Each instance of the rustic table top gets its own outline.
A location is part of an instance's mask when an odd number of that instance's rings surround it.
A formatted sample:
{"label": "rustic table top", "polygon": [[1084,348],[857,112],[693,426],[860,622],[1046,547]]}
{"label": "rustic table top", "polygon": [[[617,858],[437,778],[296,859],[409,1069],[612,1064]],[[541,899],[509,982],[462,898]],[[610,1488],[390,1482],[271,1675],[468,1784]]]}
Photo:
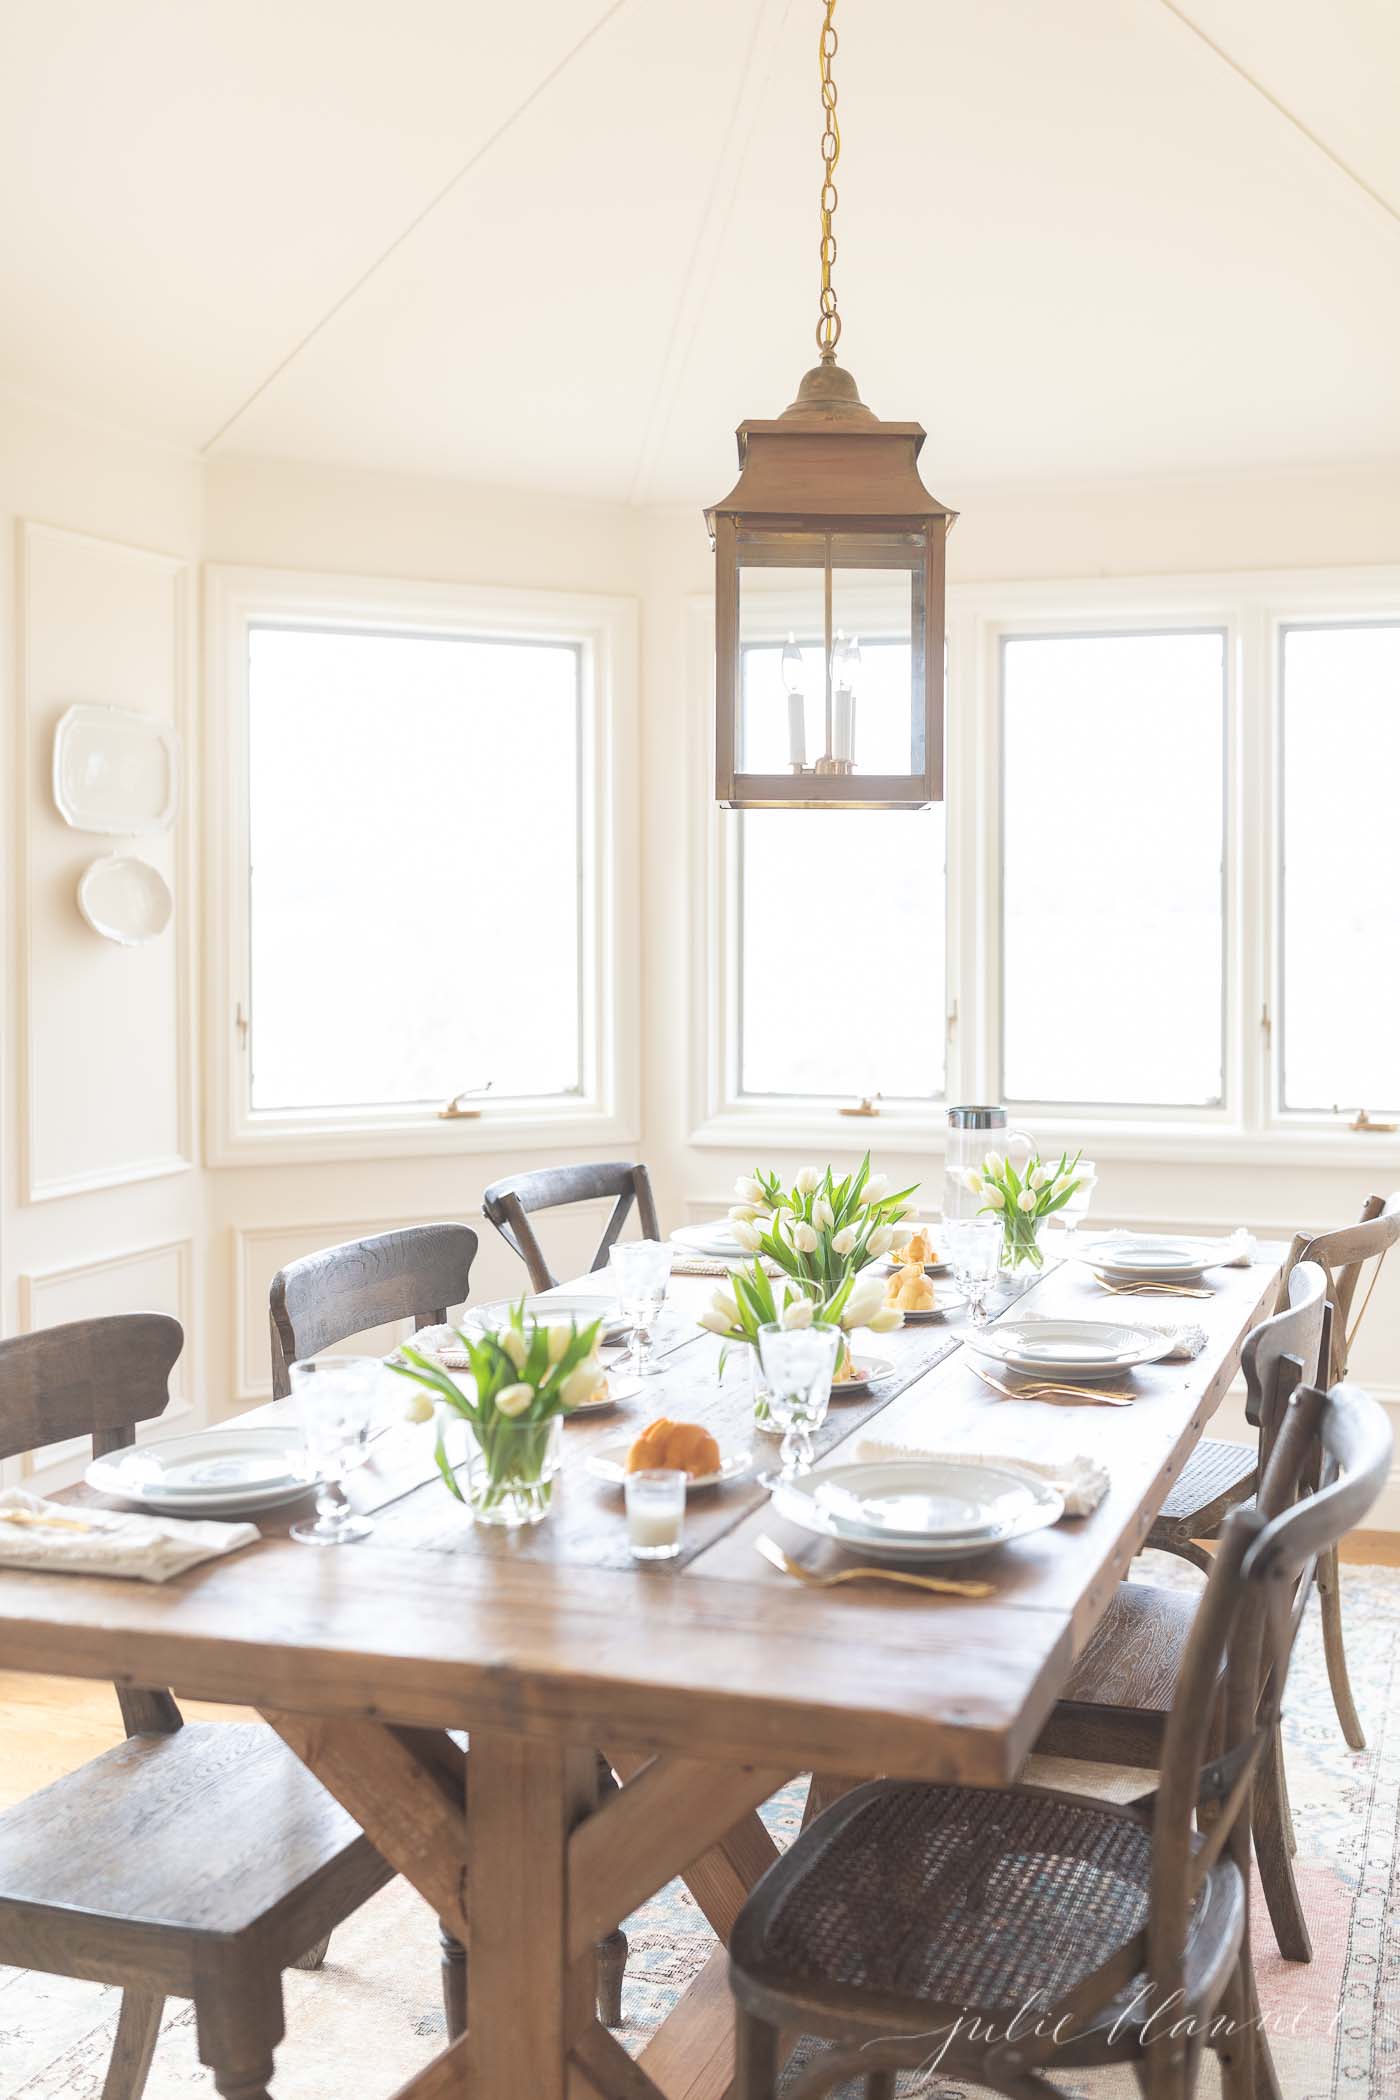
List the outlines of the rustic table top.
{"label": "rustic table top", "polygon": [[[0,1666],[167,1685],[181,1693],[319,1715],[513,1731],[575,1742],[620,1741],[728,1760],[1000,1782],[1015,1772],[1174,1478],[1232,1379],[1242,1338],[1272,1303],[1284,1249],[1265,1248],[1250,1268],[1211,1270],[1209,1300],[1143,1300],[1144,1317],[1200,1323],[1209,1341],[1196,1359],[1137,1371],[1131,1408],[1002,1400],[969,1370],[954,1324],[915,1324],[871,1344],[894,1368],[869,1397],[834,1402],[818,1445],[825,1456],[878,1419],[879,1435],[941,1448],[1046,1458],[1087,1450],[1107,1465],[1113,1485],[1099,1509],[956,1568],[994,1583],[986,1600],[945,1599],[878,1584],[811,1593],[767,1566],[753,1543],[765,1530],[815,1568],[835,1553],[782,1524],[752,1478],[692,1498],[682,1559],[641,1568],[628,1559],[620,1492],[586,1473],[585,1455],[663,1414],[706,1422],[725,1446],[751,1439],[747,1381],[717,1378],[718,1342],[689,1324],[716,1287],[709,1279],[675,1278],[659,1373],[613,1414],[565,1424],[566,1464],[551,1517],[523,1534],[477,1529],[436,1479],[425,1443],[391,1431],[354,1481],[355,1500],[378,1514],[375,1534],[362,1546],[315,1552],[284,1539],[285,1522],[269,1523],[263,1543],[163,1585],[9,1571],[0,1577]],[[1015,1310],[1131,1319],[1134,1307],[1105,1296],[1082,1265],[1051,1268]],[[568,1287],[608,1291],[604,1274]]]}

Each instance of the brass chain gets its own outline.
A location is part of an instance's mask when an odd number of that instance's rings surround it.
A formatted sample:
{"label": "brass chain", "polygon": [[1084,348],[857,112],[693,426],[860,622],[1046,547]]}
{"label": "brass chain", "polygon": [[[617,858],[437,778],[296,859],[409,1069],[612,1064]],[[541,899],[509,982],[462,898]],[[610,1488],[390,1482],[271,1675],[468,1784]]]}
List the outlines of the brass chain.
{"label": "brass chain", "polygon": [[839,45],[833,18],[837,0],[825,0],[825,11],[820,40],[820,66],[823,125],[821,148],[824,170],[821,192],[821,234],[820,251],[821,273],[820,315],[815,336],[823,360],[833,359],[842,329],[831,272],[838,250],[831,222],[839,198],[833,177],[840,154],[840,133],[837,115],[837,91],[830,67]]}

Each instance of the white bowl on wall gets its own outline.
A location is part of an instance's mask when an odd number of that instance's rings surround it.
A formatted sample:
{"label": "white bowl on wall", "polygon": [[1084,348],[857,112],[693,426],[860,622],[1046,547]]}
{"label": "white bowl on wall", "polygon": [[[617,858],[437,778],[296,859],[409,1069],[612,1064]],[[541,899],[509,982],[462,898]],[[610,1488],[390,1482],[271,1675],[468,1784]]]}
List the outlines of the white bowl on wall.
{"label": "white bowl on wall", "polygon": [[84,871],[77,888],[77,906],[89,926],[102,937],[124,946],[142,945],[158,937],[169,925],[173,912],[173,895],[158,869],[135,855],[110,854],[93,861]]}

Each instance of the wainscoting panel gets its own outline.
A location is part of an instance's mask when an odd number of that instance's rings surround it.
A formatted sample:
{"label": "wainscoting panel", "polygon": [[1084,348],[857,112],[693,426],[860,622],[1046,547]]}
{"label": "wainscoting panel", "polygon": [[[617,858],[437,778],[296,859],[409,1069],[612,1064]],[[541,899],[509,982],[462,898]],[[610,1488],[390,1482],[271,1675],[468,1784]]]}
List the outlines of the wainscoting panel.
{"label": "wainscoting panel", "polygon": [[[24,845],[20,877],[23,1184],[27,1200],[35,1202],[179,1171],[193,1163],[192,1042],[188,854],[190,791],[189,564],[167,556],[27,522],[20,527],[21,701]],[[57,813],[51,786],[55,726],[67,708],[81,701],[148,713],[175,726],[182,745],[180,809],[171,830],[126,838],[72,829]],[[123,947],[95,933],[78,914],[76,886],[89,862],[112,852],[137,854],[160,872],[176,900],[171,926],[144,946]]]}

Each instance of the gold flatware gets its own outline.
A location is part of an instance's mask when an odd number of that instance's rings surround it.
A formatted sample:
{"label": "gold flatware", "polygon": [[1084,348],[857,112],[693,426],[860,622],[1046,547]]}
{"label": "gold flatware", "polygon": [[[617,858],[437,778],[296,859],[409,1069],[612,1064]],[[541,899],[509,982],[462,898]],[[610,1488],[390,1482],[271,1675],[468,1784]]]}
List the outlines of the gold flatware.
{"label": "gold flatware", "polygon": [[1145,1281],[1129,1283],[1113,1283],[1099,1276],[1096,1280],[1104,1291],[1114,1295],[1167,1295],[1200,1299],[1211,1299],[1217,1294],[1211,1289],[1206,1287],[1197,1287],[1154,1281]]}
{"label": "gold flatware", "polygon": [[773,1567],[810,1587],[824,1589],[859,1580],[881,1580],[945,1595],[980,1598],[994,1594],[994,1586],[987,1582],[926,1576],[882,1566],[846,1568],[822,1574],[810,1570],[789,1556],[776,1542],[766,1535],[760,1535],[755,1542],[756,1549]]}
{"label": "gold flatware", "polygon": [[0,1521],[23,1527],[38,1528],[84,1533],[93,1532],[97,1527],[75,1519],[54,1517],[42,1513],[21,1509],[0,1511]]}
{"label": "gold flatware", "polygon": [[1106,1405],[1132,1405],[1137,1395],[1117,1392],[1107,1388],[1077,1386],[1049,1381],[1040,1381],[1018,1388],[1005,1384],[975,1363],[970,1363],[968,1367],[992,1389],[1008,1399],[1037,1399],[1049,1396],[1065,1396]]}

